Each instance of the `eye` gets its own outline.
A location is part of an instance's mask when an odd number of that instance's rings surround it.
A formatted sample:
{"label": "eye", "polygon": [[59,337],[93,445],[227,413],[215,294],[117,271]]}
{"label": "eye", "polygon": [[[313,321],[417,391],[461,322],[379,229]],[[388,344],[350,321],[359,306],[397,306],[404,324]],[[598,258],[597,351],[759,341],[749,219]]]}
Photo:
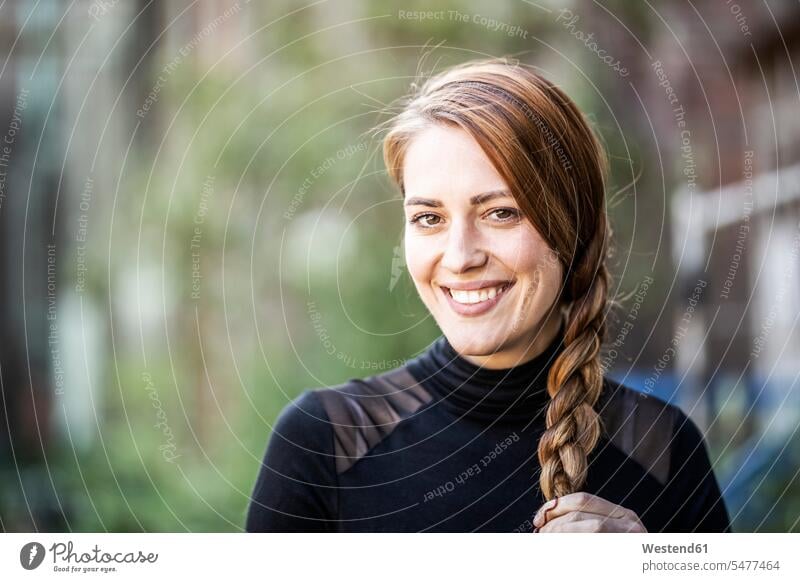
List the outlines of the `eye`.
{"label": "eye", "polygon": [[439,216],[431,213],[421,213],[412,217],[408,222],[419,227],[424,229],[436,227],[440,222],[435,222],[431,223],[430,220],[435,219],[438,221],[441,220]]}
{"label": "eye", "polygon": [[519,219],[520,215],[519,211],[513,208],[498,208],[493,210],[488,214],[496,216],[498,222],[505,223],[514,222]]}

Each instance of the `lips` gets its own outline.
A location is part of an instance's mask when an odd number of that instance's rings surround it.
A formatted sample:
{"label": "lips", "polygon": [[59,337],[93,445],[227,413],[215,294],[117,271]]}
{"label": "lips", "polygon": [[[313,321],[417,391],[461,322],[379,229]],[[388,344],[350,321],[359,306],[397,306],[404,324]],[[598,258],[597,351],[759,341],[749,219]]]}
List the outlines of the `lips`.
{"label": "lips", "polygon": [[[459,284],[459,288],[451,288],[444,286],[439,287],[450,307],[458,314],[464,316],[476,316],[487,312],[495,306],[508,292],[514,285],[516,281],[490,281],[480,287],[476,284]],[[474,287],[466,290],[465,287]]]}

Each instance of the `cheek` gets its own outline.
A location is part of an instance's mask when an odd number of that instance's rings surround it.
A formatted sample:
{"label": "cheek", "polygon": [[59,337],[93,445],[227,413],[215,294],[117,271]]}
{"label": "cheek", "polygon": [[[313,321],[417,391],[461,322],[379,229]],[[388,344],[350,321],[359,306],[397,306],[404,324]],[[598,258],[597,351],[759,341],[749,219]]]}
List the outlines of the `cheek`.
{"label": "cheek", "polygon": [[554,296],[558,294],[561,288],[563,275],[563,268],[558,260],[549,254],[543,259],[542,272],[542,284],[547,290],[549,294]]}
{"label": "cheek", "polygon": [[512,245],[505,245],[496,248],[496,252],[501,253],[502,259],[505,264],[517,277],[549,297],[557,294],[560,289],[563,269],[557,255],[547,247],[546,243],[536,237],[527,237],[522,242],[518,237]]}
{"label": "cheek", "polygon": [[432,276],[434,260],[434,252],[431,244],[425,244],[425,240],[409,235],[405,235],[404,240],[404,250],[406,263],[409,273],[415,284],[424,284],[430,282]]}
{"label": "cheek", "polygon": [[499,239],[496,248],[496,252],[503,257],[503,262],[520,277],[536,277],[540,284],[549,287],[553,285],[559,286],[561,277],[562,267],[558,256],[538,234],[532,227],[521,234],[506,240]]}
{"label": "cheek", "polygon": [[550,251],[545,251],[540,257],[540,263],[538,279],[538,284],[540,287],[543,300],[548,305],[557,298],[561,290],[563,274],[563,267],[555,254]]}
{"label": "cheek", "polygon": [[511,236],[495,236],[491,242],[491,252],[498,259],[511,271],[519,277],[533,276],[533,274],[542,264],[543,255],[541,245],[534,237],[515,234]]}

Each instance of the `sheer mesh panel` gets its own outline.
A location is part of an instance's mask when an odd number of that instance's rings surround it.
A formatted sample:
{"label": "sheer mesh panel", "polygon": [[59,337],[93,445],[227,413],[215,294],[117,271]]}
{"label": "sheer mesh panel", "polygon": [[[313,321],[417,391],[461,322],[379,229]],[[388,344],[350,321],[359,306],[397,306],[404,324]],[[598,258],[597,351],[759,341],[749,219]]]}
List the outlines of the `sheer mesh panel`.
{"label": "sheer mesh panel", "polygon": [[430,393],[416,381],[406,368],[402,367],[385,373],[369,377],[363,380],[355,379],[336,387],[319,391],[319,396],[333,426],[337,473],[343,473],[391,433],[402,420],[408,417],[433,398]]}

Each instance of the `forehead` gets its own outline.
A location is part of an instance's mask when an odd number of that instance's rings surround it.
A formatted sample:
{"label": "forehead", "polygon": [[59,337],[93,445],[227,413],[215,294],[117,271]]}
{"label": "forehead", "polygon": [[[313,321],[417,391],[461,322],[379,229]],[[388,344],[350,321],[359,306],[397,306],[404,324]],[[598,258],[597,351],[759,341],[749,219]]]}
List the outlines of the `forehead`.
{"label": "forehead", "polygon": [[477,142],[469,133],[457,127],[440,125],[434,125],[424,129],[412,138],[405,155],[403,170],[403,178],[406,196],[422,196],[444,200],[466,199],[479,192],[505,189],[507,186]]}

